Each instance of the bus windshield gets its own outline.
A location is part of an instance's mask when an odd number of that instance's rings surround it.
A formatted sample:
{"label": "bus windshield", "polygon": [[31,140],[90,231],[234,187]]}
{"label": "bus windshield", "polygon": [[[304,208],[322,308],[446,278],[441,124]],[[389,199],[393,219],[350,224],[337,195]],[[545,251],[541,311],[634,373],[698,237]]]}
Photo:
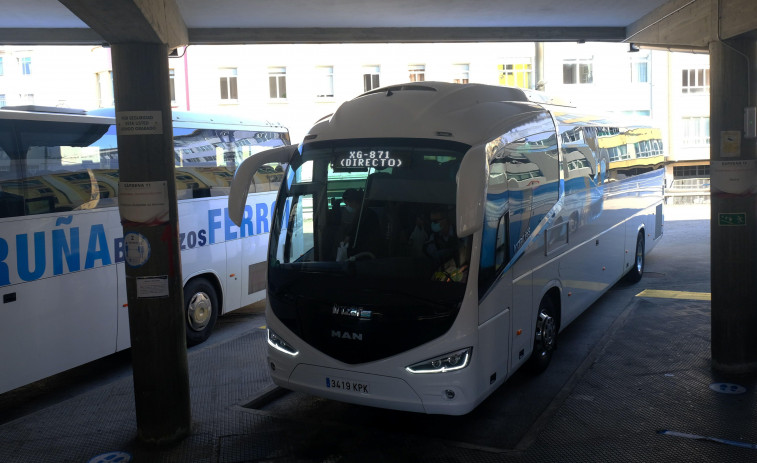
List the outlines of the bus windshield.
{"label": "bus windshield", "polygon": [[[465,282],[464,266],[469,260],[466,241],[457,239],[454,225],[456,186],[455,176],[466,147],[433,141],[369,140],[304,145],[300,158],[288,173],[282,199],[283,233],[277,233],[272,241],[276,244],[272,261],[278,264],[335,263],[369,260],[392,261],[418,258],[423,265],[395,267],[383,276],[456,282]],[[433,274],[423,271],[431,266],[435,267]],[[330,268],[339,268],[343,266],[326,265]],[[301,265],[296,268],[315,268]]]}
{"label": "bus windshield", "polygon": [[[342,141],[312,142],[304,145],[292,161],[278,199],[271,235],[269,254],[268,292],[272,309],[286,322],[294,307],[287,300],[308,300],[312,312],[319,306],[327,312],[337,306],[358,304],[375,314],[380,312],[386,322],[403,320],[404,327],[411,328],[413,320],[446,320],[437,328],[444,331],[451,325],[464,293],[471,253],[470,237],[459,239],[455,233],[456,175],[461,161],[469,147],[458,142],[418,139],[351,139]],[[305,320],[291,318],[291,325],[305,326]],[[402,316],[395,319],[389,312],[402,309]]]}

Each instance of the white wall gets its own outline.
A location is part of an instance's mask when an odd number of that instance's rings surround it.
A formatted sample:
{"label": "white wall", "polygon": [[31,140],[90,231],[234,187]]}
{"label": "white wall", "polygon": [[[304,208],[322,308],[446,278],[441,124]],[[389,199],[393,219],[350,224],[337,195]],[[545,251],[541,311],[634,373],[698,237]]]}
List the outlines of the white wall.
{"label": "white wall", "polygon": [[[190,80],[190,106],[191,110],[239,112],[281,122],[289,127],[294,141],[299,141],[316,120],[333,112],[340,103],[363,93],[363,66],[380,66],[380,86],[407,82],[409,78],[408,65],[425,64],[425,80],[451,81],[454,71],[453,64],[469,64],[470,81],[494,84],[498,82],[497,66],[506,56],[533,56],[534,44],[488,44],[377,44],[283,45],[193,46],[187,51]],[[236,65],[239,70],[239,97],[237,105],[225,105],[220,103],[218,68]],[[287,101],[273,101],[269,99],[268,70],[272,66],[287,67]],[[314,75],[317,66],[333,66],[334,80],[334,99],[317,99]]]}
{"label": "white wall", "polygon": [[[257,45],[191,46],[177,58],[169,58],[169,66],[175,73],[175,109],[244,114],[252,117],[279,122],[289,127],[294,142],[299,142],[316,120],[333,112],[340,103],[363,92],[363,66],[380,66],[380,82],[382,86],[406,82],[409,78],[408,65],[426,65],[425,80],[452,81],[455,64],[468,64],[470,81],[491,84],[499,83],[498,66],[512,59],[534,59],[535,45],[530,43]],[[687,55],[643,50],[635,54],[629,53],[627,44],[605,43],[546,43],[544,47],[546,91],[573,101],[577,105],[591,109],[616,112],[649,111],[657,124],[670,134],[672,159],[709,159],[708,149],[683,147],[677,140],[681,137],[681,118],[685,115],[709,114],[708,95],[683,99],[680,90],[681,69],[694,63],[708,63],[708,55]],[[96,73],[110,70],[110,49],[88,47],[0,47],[0,56],[4,57],[4,76],[0,76],[0,92],[8,95],[7,105],[15,104],[19,94],[34,93],[34,104],[41,105],[93,108],[98,106]],[[568,58],[593,58],[593,84],[564,84],[562,64]],[[237,67],[238,101],[233,104],[225,104],[220,101],[219,68]],[[268,69],[272,66],[287,67],[287,97],[284,102],[269,99]],[[334,66],[334,98],[317,100],[314,75],[317,66]],[[631,83],[631,58],[641,53],[651,53],[651,82],[642,84]],[[24,55],[32,56],[32,76],[20,76],[15,59]]]}
{"label": "white wall", "polygon": [[[6,105],[31,104],[21,100],[20,94],[34,94],[33,104],[47,106],[62,106],[78,108],[92,108],[96,101],[96,82],[90,66],[97,60],[96,50],[100,47],[65,47],[40,46],[36,47],[0,47],[0,54],[3,58],[4,75],[0,77],[0,94],[6,94]],[[31,75],[22,75],[18,60],[23,57],[31,57]]]}
{"label": "white wall", "polygon": [[709,145],[690,146],[683,143],[683,117],[709,117],[710,110],[709,103],[710,93],[685,94],[681,92],[682,74],[683,69],[709,68],[709,55],[704,54],[672,53],[670,69],[670,106],[671,115],[670,119],[671,143],[669,160],[677,162],[703,160],[709,161],[710,151]]}

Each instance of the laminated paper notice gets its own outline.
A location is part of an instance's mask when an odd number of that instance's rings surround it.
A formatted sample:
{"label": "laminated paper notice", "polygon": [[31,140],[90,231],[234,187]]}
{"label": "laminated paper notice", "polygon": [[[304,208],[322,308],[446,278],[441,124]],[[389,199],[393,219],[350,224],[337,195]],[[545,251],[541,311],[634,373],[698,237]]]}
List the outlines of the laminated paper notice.
{"label": "laminated paper notice", "polygon": [[168,297],[169,293],[168,276],[153,276],[151,277],[137,277],[136,281],[137,297],[138,298]]}
{"label": "laminated paper notice", "polygon": [[754,160],[745,160],[736,159],[732,160],[723,160],[711,161],[710,171],[711,179],[711,191],[715,193],[724,193],[740,195],[751,193],[755,191],[755,179],[757,179],[757,162]]}
{"label": "laminated paper notice", "polygon": [[720,155],[724,158],[728,158],[739,157],[741,150],[741,132],[737,131],[721,131],[721,140]]}
{"label": "laminated paper notice", "polygon": [[163,133],[162,122],[162,111],[119,111],[116,115],[116,126],[118,135],[150,135]]}
{"label": "laminated paper notice", "polygon": [[169,202],[166,181],[156,181],[152,182],[119,182],[119,191],[118,195],[119,209],[122,224],[127,225],[155,226],[168,223],[169,217]]}

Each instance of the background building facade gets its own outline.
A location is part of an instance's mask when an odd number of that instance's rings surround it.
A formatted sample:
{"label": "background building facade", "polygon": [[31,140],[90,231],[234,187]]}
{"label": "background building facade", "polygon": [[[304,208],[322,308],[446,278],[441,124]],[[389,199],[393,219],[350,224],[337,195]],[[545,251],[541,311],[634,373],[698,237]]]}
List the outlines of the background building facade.
{"label": "background building facade", "polygon": [[[259,119],[280,122],[289,128],[294,142],[299,142],[316,120],[335,111],[340,103],[377,87],[413,81],[469,82],[508,85],[543,90],[585,109],[650,119],[662,129],[668,152],[666,175],[669,195],[676,202],[706,202],[709,192],[709,56],[642,50],[630,53],[628,44],[604,43],[521,43],[426,44],[335,44],[192,46],[169,58],[172,106],[178,110],[239,114]],[[73,107],[89,109],[113,105],[112,71],[108,47],[0,47],[0,106],[32,105]]]}

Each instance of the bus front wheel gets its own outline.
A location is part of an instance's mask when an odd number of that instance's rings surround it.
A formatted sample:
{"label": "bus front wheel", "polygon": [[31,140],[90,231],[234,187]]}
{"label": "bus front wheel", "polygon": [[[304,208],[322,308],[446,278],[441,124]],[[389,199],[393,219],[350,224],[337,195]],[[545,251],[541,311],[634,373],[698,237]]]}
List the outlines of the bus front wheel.
{"label": "bus front wheel", "polygon": [[533,351],[525,366],[526,370],[533,374],[538,374],[544,371],[550,363],[556,344],[558,332],[557,311],[551,298],[547,296],[543,298],[540,304],[538,316],[536,322],[536,326]]}
{"label": "bus front wheel", "polygon": [[186,333],[187,345],[191,346],[204,342],[210,335],[217,319],[219,308],[218,298],[215,288],[210,282],[203,278],[196,278],[187,283],[184,289],[184,300],[186,319]]}

